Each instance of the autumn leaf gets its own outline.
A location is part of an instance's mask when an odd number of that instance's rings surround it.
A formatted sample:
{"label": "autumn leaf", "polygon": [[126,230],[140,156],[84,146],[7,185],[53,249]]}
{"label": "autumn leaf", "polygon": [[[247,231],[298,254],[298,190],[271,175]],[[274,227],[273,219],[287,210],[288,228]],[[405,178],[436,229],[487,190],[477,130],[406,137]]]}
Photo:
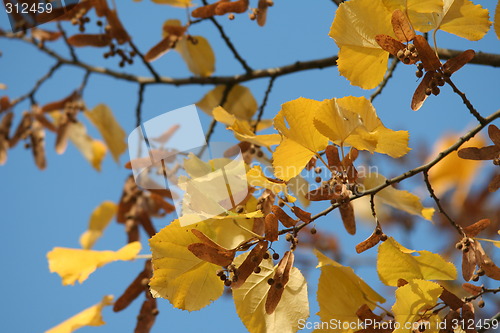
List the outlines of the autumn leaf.
{"label": "autumn leaf", "polygon": [[[235,116],[228,113],[223,107],[215,107],[212,113],[215,120],[227,125],[229,130],[233,131],[235,138],[243,142],[249,142],[261,146],[267,147],[281,143],[281,136],[278,134],[270,134],[256,135],[253,130],[249,121],[244,120],[240,120]],[[257,131],[271,125],[271,123],[267,121],[261,121],[257,127]]]}
{"label": "autumn leaf", "polygon": [[215,70],[215,56],[209,42],[203,36],[192,36],[192,39],[184,38],[177,42],[175,49],[182,57],[186,63],[190,71],[194,74],[203,77],[209,77]]}
{"label": "autumn leaf", "polygon": [[[265,307],[266,300],[270,287],[267,281],[274,276],[278,266],[274,266],[271,258],[262,260],[260,266],[260,272],[251,274],[239,288],[232,290],[234,301],[238,315],[250,333],[258,333],[277,332],[290,333],[298,331],[300,321],[308,318],[309,314],[309,306],[307,294],[307,284],[305,278],[297,268],[292,267],[289,275],[289,279],[285,286],[279,302],[275,309],[271,314],[267,314]],[[247,256],[248,252],[237,257],[234,262],[236,266],[241,265]]]}
{"label": "autumn leaf", "polygon": [[77,148],[88,162],[98,171],[100,171],[102,162],[107,151],[107,148],[105,144],[99,140],[94,139],[90,137],[87,133],[85,126],[81,123],[70,124],[71,128],[69,130],[69,139]]}
{"label": "autumn leaf", "polygon": [[457,270],[453,264],[443,259],[440,255],[424,250],[418,251],[407,249],[390,237],[386,241],[379,245],[377,263],[377,269],[380,280],[385,284],[391,286],[397,286],[399,278],[409,281],[414,279],[435,280],[454,280],[457,276]]}
{"label": "autumn leaf", "polygon": [[337,63],[340,74],[348,79],[352,85],[358,86],[364,89],[371,89],[377,86],[381,82],[386,71],[389,54],[379,46],[375,39],[375,35],[384,34],[395,38],[391,23],[391,18],[392,12],[387,9],[380,1],[366,0],[349,0],[351,1],[341,3],[336,12],[335,17],[330,30],[329,36],[333,38],[340,49]]}
{"label": "autumn leaf", "polygon": [[[344,266],[327,257],[315,249],[315,253],[318,259],[318,267],[321,268],[321,273],[318,286],[317,297],[320,309],[318,313],[322,322],[328,322],[331,320],[337,320],[345,324],[346,328],[348,323],[355,323],[359,320],[355,313],[362,305],[367,304],[372,311],[374,309],[377,302],[384,303],[385,299],[376,292],[370,287],[358,276],[354,272],[352,268]],[[345,330],[340,329],[344,325],[339,325],[338,329],[323,330],[319,329],[313,331],[317,333],[335,331],[333,332],[351,333],[357,330],[350,325],[351,329]]]}
{"label": "autumn leaf", "polygon": [[313,121],[317,108],[321,102],[301,97],[297,99],[283,104],[281,109],[274,119],[274,127],[283,135],[283,140],[273,154],[273,164],[275,176],[283,180],[287,181],[296,176],[302,171],[312,157],[316,155],[318,151],[322,150],[328,145],[328,139],[318,132],[314,126]]}
{"label": "autumn leaf", "polygon": [[367,150],[371,152],[375,152],[387,154],[393,157],[400,157],[406,154],[410,149],[408,146],[408,139],[409,135],[407,131],[394,131],[386,128],[378,117],[375,109],[369,100],[364,97],[357,97],[350,96],[342,98],[326,100],[322,102],[315,114],[314,124],[318,131],[325,136],[338,145],[342,145],[346,144],[360,150]]}
{"label": "autumn leaf", "polygon": [[[224,104],[224,110],[230,114],[235,116],[237,120],[244,120],[249,122],[257,111],[258,105],[251,91],[247,87],[240,85],[235,85],[230,90]],[[207,93],[201,100],[196,103],[197,107],[201,108],[207,115],[212,115],[212,112],[218,105],[219,107],[226,87],[225,85],[218,85]]]}
{"label": "autumn leaf", "polygon": [[120,155],[127,150],[126,136],[125,132],[116,120],[110,108],[103,104],[98,104],[93,110],[85,111],[85,115],[100,132],[115,161],[118,163]]}
{"label": "autumn leaf", "polygon": [[82,249],[76,249],[56,247],[47,254],[50,272],[54,272],[61,276],[63,285],[72,285],[77,281],[81,283],[87,279],[96,269],[109,263],[120,260],[126,261],[134,259],[142,248],[140,242],[134,242],[126,245],[117,251],[98,251]]}
{"label": "autumn leaf", "polygon": [[287,184],[285,182],[273,181],[265,176],[260,165],[256,165],[250,169],[247,173],[247,180],[249,185],[255,187],[259,187],[271,190],[275,194],[283,193],[286,197],[289,202],[295,202],[297,199],[290,195],[289,196]]}
{"label": "autumn leaf", "polygon": [[184,227],[180,227],[178,219],[164,228],[149,240],[153,259],[153,276],[149,284],[153,297],[160,297],[168,299],[175,308],[191,311],[196,311],[206,306],[221,296],[224,288],[223,283],[215,273],[221,267],[205,261],[195,256],[187,247],[192,244],[200,241],[190,230],[194,228],[202,232],[210,238],[214,239],[214,232],[205,224],[197,224]]}
{"label": "autumn leaf", "polygon": [[[420,216],[428,220],[431,220],[435,209],[424,207],[419,198],[415,195],[407,191],[397,189],[390,186],[378,191],[375,198],[388,205],[394,208],[399,209],[411,214]],[[387,179],[383,176],[375,172],[370,172],[362,181],[366,191],[373,189],[385,183]]]}
{"label": "autumn leaf", "polygon": [[82,327],[87,326],[101,326],[105,324],[102,317],[102,309],[106,306],[113,305],[113,296],[108,295],[104,296],[101,302],[84,310],[54,327],[44,332],[47,333],[69,333],[73,332]]}
{"label": "autumn leaf", "polygon": [[491,23],[489,20],[489,12],[480,5],[476,5],[472,2],[468,0],[443,0],[443,6],[441,10],[437,12],[427,13],[409,16],[415,28],[422,32],[427,32],[434,29],[434,33],[438,30],[442,30],[472,41],[476,41],[484,37],[490,27]]}
{"label": "autumn leaf", "polygon": [[115,215],[117,211],[117,205],[110,201],[104,201],[93,211],[91,216],[89,222],[88,230],[83,233],[80,238],[80,243],[83,249],[91,249],[96,241],[101,237],[104,230],[108,225],[111,221]]}
{"label": "autumn leaf", "polygon": [[[451,201],[456,208],[461,207],[468,194],[469,190],[476,175],[480,169],[481,161],[467,160],[460,158],[456,151],[452,151],[437,164],[429,170],[429,179],[437,196],[440,197],[449,190],[454,189],[454,193]],[[447,134],[437,141],[430,156],[436,156],[442,151],[450,147],[458,139],[458,135]],[[476,136],[460,147],[484,146],[485,142],[482,137]]]}
{"label": "autumn leaf", "polygon": [[436,305],[437,301],[443,290],[443,288],[436,283],[417,279],[408,282],[408,284],[398,288],[396,291],[396,302],[392,308],[395,318],[395,320],[398,324],[393,333],[409,333],[413,332],[413,325],[417,326],[416,322],[421,318],[421,313],[420,311],[431,308]]}

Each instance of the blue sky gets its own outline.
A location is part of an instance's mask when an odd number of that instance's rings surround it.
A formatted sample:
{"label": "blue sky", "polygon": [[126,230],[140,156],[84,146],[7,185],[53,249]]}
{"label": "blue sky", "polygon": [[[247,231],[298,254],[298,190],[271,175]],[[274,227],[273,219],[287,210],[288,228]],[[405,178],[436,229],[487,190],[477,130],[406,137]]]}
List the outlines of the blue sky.
{"label": "blue sky", "polygon": [[[45,254],[55,246],[79,247],[78,238],[86,228],[91,211],[104,200],[118,201],[127,172],[122,166],[128,159],[124,153],[118,166],[109,155],[105,160],[101,172],[96,172],[72,145],[61,157],[54,152],[54,136],[47,135],[48,170],[40,171],[34,166],[31,153],[20,146],[9,152],[9,160],[0,170],[0,203],[4,238],[0,245],[0,251],[4,270],[0,277],[3,325],[5,332],[42,332],[100,300],[104,294],[114,294],[117,298],[142,268],[143,262],[118,262],[100,269],[82,285],[62,287],[59,276],[49,273]],[[242,14],[233,21],[218,17],[238,50],[253,68],[266,68],[330,56],[337,53],[337,47],[328,34],[336,6],[329,0],[303,1],[276,0],[268,15],[268,22],[263,29]],[[417,84],[413,67],[400,65],[385,91],[374,102],[379,116],[388,128],[409,130],[411,148],[417,148],[422,141],[429,147],[445,132],[462,131],[476,125],[459,98],[446,86],[438,97],[430,97],[420,111],[414,112],[409,109],[411,96]],[[350,95],[367,97],[372,93],[352,86],[332,68],[302,72],[277,78],[266,108],[265,118],[272,118],[279,110],[282,103],[302,96],[319,100]],[[199,312],[190,313],[172,308],[167,300],[159,300],[159,314],[153,332],[218,332],[226,328],[233,332],[245,332],[244,328],[236,314],[230,297],[224,297]],[[44,74],[53,61],[22,42],[0,39],[0,82],[9,85],[5,93],[12,97],[20,96],[30,90],[36,80]],[[162,23],[168,19],[177,18],[185,21],[185,10],[154,4],[148,0],[140,2],[125,0],[117,3],[120,17],[140,49],[146,51],[160,40]],[[83,95],[89,109],[102,102],[110,107],[127,133],[135,128],[135,109],[137,101],[137,85],[93,74]],[[498,89],[500,82],[499,70],[490,67],[469,65],[454,75],[454,80],[484,116],[499,109]],[[210,90],[211,86],[174,86],[156,85],[146,87],[143,116],[144,121],[169,111],[194,103]],[[205,22],[191,27],[190,34],[206,36],[216,53],[216,76],[243,73],[241,66],[233,57],[211,23]],[[80,85],[84,71],[65,65],[54,77],[45,83],[35,97],[41,104],[60,99]],[[109,307],[103,312],[107,325],[95,328],[83,328],[79,332],[131,332],[141,302],[137,301],[125,311],[114,315]],[[470,48],[487,52],[498,52],[500,44],[492,30],[482,41],[472,43],[445,33],[438,33],[438,46],[459,49]],[[336,232],[348,256],[354,255],[353,245],[369,235],[371,226],[363,227],[355,238],[336,228],[339,222],[336,213],[319,220],[317,228]],[[162,75],[176,77],[190,76],[179,54],[172,52],[152,64]],[[96,245],[96,249],[119,249],[126,240],[121,226],[113,222]],[[116,59],[104,61],[101,50],[78,49],[79,57],[93,64],[118,69]],[[260,103],[267,85],[267,78],[245,83]],[[385,290],[372,270],[361,266],[356,271],[372,285]],[[318,311],[314,296],[317,272],[308,271],[311,308],[311,315]],[[417,238],[422,240],[432,229],[428,222],[418,221]],[[138,60],[134,65],[124,69],[145,76],[150,75]],[[432,249],[435,245],[431,236],[416,249]],[[0,28],[9,29],[6,13],[0,10]],[[16,120],[29,105],[24,102],[15,109]],[[64,45],[47,44],[67,56]],[[169,223],[169,219],[155,220],[157,228]],[[375,250],[365,253],[365,259],[374,260]],[[97,131],[88,125],[91,136],[98,137]],[[217,134],[214,139],[228,138],[228,134]],[[491,11],[495,8],[491,2],[483,2]],[[48,23],[42,28],[53,29],[54,23]],[[209,126],[207,116],[202,126]]]}

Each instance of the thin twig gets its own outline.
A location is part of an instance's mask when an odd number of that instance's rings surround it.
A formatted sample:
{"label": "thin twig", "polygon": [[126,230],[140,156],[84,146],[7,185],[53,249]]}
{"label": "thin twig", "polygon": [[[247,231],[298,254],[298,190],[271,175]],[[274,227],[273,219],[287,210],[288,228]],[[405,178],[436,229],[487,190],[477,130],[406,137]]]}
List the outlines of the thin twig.
{"label": "thin twig", "polygon": [[[231,41],[228,36],[225,32],[223,28],[214,17],[210,17],[209,19],[216,27],[226,44],[233,54],[236,59],[240,63],[247,73],[251,73],[253,71],[252,69],[243,58],[236,49],[234,45]],[[206,0],[202,0],[203,4],[206,5],[208,4]]]}
{"label": "thin twig", "polygon": [[485,120],[473,106],[464,93],[460,91],[452,81],[451,78],[445,78],[445,81],[452,87],[453,91],[461,97],[463,102],[466,106],[472,115],[482,124],[484,124],[486,120]]}
{"label": "thin twig", "polygon": [[142,53],[131,39],[129,42],[129,44],[133,50],[140,58],[144,64],[148,69],[155,79],[156,81],[160,81],[161,80],[160,76],[148,61],[147,61]]}
{"label": "thin twig", "polygon": [[56,64],[51,67],[47,73],[38,80],[37,81],[31,90],[27,93],[23,95],[12,101],[11,105],[12,107],[28,98],[32,101],[32,104],[36,104],[34,102],[34,95],[45,81],[49,79],[55,73],[58,68],[62,66],[62,62],[57,62]]}
{"label": "thin twig", "polygon": [[141,84],[139,85],[138,100],[136,108],[136,127],[137,127],[141,126],[142,120],[142,106],[144,98],[144,95],[145,85]]}
{"label": "thin twig", "polygon": [[464,299],[465,302],[469,302],[483,296],[484,294],[488,294],[490,293],[495,294],[500,292],[500,287],[498,288],[493,289],[485,288],[483,286],[482,291],[475,295],[466,297]]}
{"label": "thin twig", "polygon": [[383,80],[382,81],[378,86],[377,88],[370,97],[370,101],[373,102],[374,99],[380,94],[381,94],[388,82],[392,77],[395,70],[400,60],[394,57],[393,59],[390,67],[386,73]]}
{"label": "thin twig", "polygon": [[91,74],[91,72],[90,71],[86,71],[82,80],[82,82],[79,88],[78,89],[79,94],[82,98],[83,92],[88,82],[89,78]]}
{"label": "thin twig", "polygon": [[429,179],[428,173],[428,169],[423,171],[424,181],[427,187],[429,193],[431,197],[435,202],[439,210],[439,212],[445,216],[449,222],[457,231],[462,237],[466,237],[466,235],[462,227],[455,222],[446,212],[443,208],[440,202],[440,199],[436,196]]}
{"label": "thin twig", "polygon": [[266,104],[267,104],[268,98],[273,87],[274,82],[276,78],[276,76],[272,76],[269,81],[268,86],[264,95],[263,101],[262,102],[259,108],[257,119],[254,125],[253,126],[253,131],[256,132],[257,130],[258,125],[260,122],[262,118]]}
{"label": "thin twig", "polygon": [[78,57],[77,56],[74,48],[68,41],[67,35],[60,22],[57,22],[57,27],[58,29],[61,33],[63,39],[69,50],[71,57],[73,60],[74,61],[78,61]]}

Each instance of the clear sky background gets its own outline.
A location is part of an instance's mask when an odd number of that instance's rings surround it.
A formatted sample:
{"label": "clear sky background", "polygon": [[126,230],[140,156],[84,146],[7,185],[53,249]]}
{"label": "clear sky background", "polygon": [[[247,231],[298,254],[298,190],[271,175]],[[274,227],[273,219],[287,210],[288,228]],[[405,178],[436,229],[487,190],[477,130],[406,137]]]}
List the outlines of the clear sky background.
{"label": "clear sky background", "polygon": [[[45,254],[55,246],[79,248],[78,238],[86,228],[91,211],[104,200],[118,201],[128,172],[123,167],[129,156],[123,154],[118,166],[108,154],[99,173],[88,164],[71,143],[63,156],[54,153],[54,136],[49,134],[46,141],[48,168],[40,172],[34,165],[31,153],[20,146],[10,151],[7,164],[0,168],[0,214],[1,229],[0,253],[3,268],[0,280],[2,331],[16,333],[42,332],[99,301],[103,295],[112,294],[118,297],[142,268],[143,261],[114,263],[98,270],[82,285],[62,286],[60,277],[49,272]],[[238,50],[253,68],[268,68],[335,55],[338,50],[328,33],[337,6],[329,0],[301,1],[276,0],[268,15],[268,23],[262,28],[241,14],[232,22],[223,17],[218,18]],[[412,112],[409,107],[412,94],[417,85],[413,66],[399,65],[392,80],[374,103],[379,116],[388,128],[409,130],[411,147],[416,148],[423,143],[430,149],[442,133],[462,131],[476,124],[458,97],[446,86],[438,97],[430,97],[419,112]],[[319,100],[350,95],[367,97],[372,93],[349,85],[334,66],[326,69],[301,72],[277,78],[266,108],[265,118],[272,118],[279,110],[282,103],[302,96]],[[244,332],[245,328],[238,318],[231,298],[225,296],[200,311],[191,313],[173,308],[167,300],[159,299],[160,314],[152,332],[219,332],[226,329],[232,332]],[[9,85],[5,93],[14,98],[28,92],[54,61],[31,46],[18,41],[0,40],[0,82]],[[117,2],[121,19],[140,49],[145,52],[161,39],[161,29],[164,20],[176,18],[185,23],[185,10],[154,4],[148,0],[140,2],[121,0]],[[110,107],[127,133],[134,130],[138,85],[93,74],[84,93],[85,102],[90,109],[102,102]],[[468,65],[453,76],[456,83],[485,117],[499,108],[500,70],[484,66]],[[143,121],[171,110],[196,103],[212,86],[174,86],[156,85],[147,87],[143,107]],[[208,21],[191,27],[190,34],[205,36],[213,47],[216,57],[216,76],[243,73],[241,66],[233,57],[213,25]],[[66,96],[80,85],[84,72],[74,67],[65,66],[39,89],[36,98],[42,105]],[[137,300],[126,310],[115,315],[109,307],[104,310],[105,327],[83,328],[78,332],[132,332],[141,301]],[[480,42],[469,42],[445,33],[438,33],[438,47],[500,53],[500,43],[491,30]],[[365,238],[373,229],[369,223],[354,237],[346,235],[336,213],[318,220],[318,229],[334,232],[345,247],[344,252],[347,257],[354,254],[354,245]],[[191,76],[178,53],[172,52],[152,64],[163,76],[180,77]],[[99,250],[118,249],[126,240],[121,226],[113,222],[94,248]],[[420,219],[416,231],[418,242],[416,249],[438,249],[437,236],[429,235],[432,225]],[[101,50],[78,48],[79,57],[89,63],[118,69],[116,58],[105,62]],[[315,296],[318,272],[307,270],[312,320],[318,320]],[[385,290],[373,270],[361,266],[355,271],[383,294]],[[245,83],[260,104],[269,79],[260,79]],[[122,70],[146,76],[150,75],[137,58],[135,64]],[[7,30],[9,25],[5,12],[0,9],[0,28]],[[68,56],[65,44],[46,44]],[[28,102],[15,108],[16,124]],[[171,218],[154,220],[158,229],[170,222]],[[496,3],[492,1],[479,1],[493,12]],[[375,260],[376,252],[372,250],[362,255],[368,260]],[[100,136],[89,124],[89,132],[94,137]],[[55,29],[54,23],[47,23],[42,28]],[[217,134],[215,140],[230,136]],[[204,117],[204,127],[208,127],[208,119]],[[421,187],[414,192],[424,193]],[[408,248],[416,244],[404,243]],[[327,205],[312,206],[318,209]],[[142,252],[148,253],[147,245]]]}

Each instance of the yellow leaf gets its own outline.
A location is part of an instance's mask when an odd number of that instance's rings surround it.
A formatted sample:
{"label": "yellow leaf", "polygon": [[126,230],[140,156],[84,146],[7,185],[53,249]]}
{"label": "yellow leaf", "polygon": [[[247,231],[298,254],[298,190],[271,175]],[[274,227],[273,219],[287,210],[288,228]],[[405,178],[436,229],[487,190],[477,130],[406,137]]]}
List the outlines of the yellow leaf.
{"label": "yellow leaf", "polygon": [[134,259],[142,248],[140,242],[133,242],[126,245],[117,251],[99,251],[80,249],[63,248],[57,247],[47,254],[50,272],[55,272],[61,276],[63,285],[74,284],[77,280],[81,283],[87,279],[90,274],[100,267],[112,262],[120,260],[126,261]]}
{"label": "yellow leaf", "polygon": [[[224,104],[224,108],[229,114],[234,115],[236,119],[250,121],[257,110],[258,106],[256,101],[252,93],[246,86],[236,85],[231,88]],[[226,89],[225,85],[219,85],[210,91],[199,101],[195,104],[207,114],[212,115],[212,111],[218,106],[219,106],[223,96],[224,90]],[[228,125],[231,124],[224,122]],[[231,123],[233,120],[229,120]]]}
{"label": "yellow leaf", "polygon": [[378,251],[377,268],[380,280],[385,284],[391,286],[397,286],[398,279],[403,279],[410,281],[413,279],[436,280],[454,280],[457,276],[457,272],[455,266],[451,263],[443,259],[440,255],[424,250],[418,251],[407,249],[390,237],[388,240],[380,244]]}
{"label": "yellow leaf", "polygon": [[[75,123],[70,123],[68,130],[68,137],[70,141],[74,144],[84,157],[97,171],[101,171],[101,165],[107,151],[107,147],[100,140],[94,139],[88,135],[85,125],[80,122]],[[60,120],[60,114],[54,112],[50,114],[57,124]]]}
{"label": "yellow leaf", "polygon": [[[192,178],[182,175],[178,177],[177,186],[184,192],[180,203],[182,210],[182,216],[180,216],[180,225],[184,226],[202,221],[211,218],[217,218],[217,216],[223,219],[230,214],[229,210],[245,200],[248,195],[248,184],[246,178],[246,166],[242,158],[238,158],[234,160],[226,158],[214,159],[207,163],[202,161],[193,154],[190,154],[183,164],[186,171]],[[238,218],[238,214],[234,214],[233,218]],[[256,216],[245,216],[248,217],[258,217]]]}
{"label": "yellow leaf", "polygon": [[105,201],[100,205],[93,211],[89,221],[89,225],[88,230],[83,233],[80,238],[80,243],[83,249],[90,249],[94,246],[95,241],[101,237],[104,230],[108,225],[115,215],[117,211],[117,205],[110,201]]}
{"label": "yellow leaf", "polygon": [[443,5],[443,0],[383,0],[383,4],[392,12],[397,9],[403,10],[406,9],[411,20],[413,13],[429,13],[442,11]]}
{"label": "yellow leaf", "polygon": [[396,301],[392,309],[395,316],[395,320],[398,324],[393,333],[411,333],[414,327],[418,327],[416,323],[421,317],[421,310],[429,309],[436,305],[437,301],[443,290],[443,288],[436,283],[422,280],[414,280],[396,290]]}
{"label": "yellow leaf", "polygon": [[175,50],[179,52],[186,63],[190,71],[194,74],[203,77],[209,77],[215,70],[215,56],[209,43],[203,36],[191,36],[197,41],[195,42],[184,38],[178,41],[176,45]]}
{"label": "yellow leaf", "polygon": [[356,312],[362,304],[367,304],[373,310],[377,302],[384,303],[385,299],[378,294],[359,277],[354,272],[352,268],[343,266],[319,252],[320,251],[314,250],[319,262],[318,267],[321,267],[321,274],[318,287],[317,298],[320,309],[318,313],[322,322],[328,322],[334,319],[344,323],[353,323],[350,330],[336,329],[334,328],[327,330],[318,329],[313,332],[332,332],[352,333],[358,329],[354,329],[358,320]]}
{"label": "yellow leaf", "polygon": [[70,124],[69,137],[70,141],[74,144],[84,157],[97,171],[101,171],[101,165],[107,150],[107,147],[100,141],[92,138],[87,134],[85,126],[81,123]]}
{"label": "yellow leaf", "polygon": [[[265,306],[267,294],[270,288],[267,280],[273,277],[277,266],[274,266],[272,259],[264,259],[260,265],[261,271],[250,275],[242,286],[232,291],[237,313],[244,324],[250,333],[265,333],[269,332],[292,333],[298,330],[300,322],[308,318],[309,314],[309,306],[307,294],[307,284],[305,279],[301,273],[297,268],[292,267],[288,283],[286,284],[280,300],[274,312],[270,315],[266,314]],[[235,260],[235,265],[239,266],[248,254],[248,252],[238,256]]]}
{"label": "yellow leaf", "polygon": [[85,111],[85,115],[100,132],[114,159],[118,164],[119,160],[119,156],[126,151],[127,147],[126,140],[126,134],[125,132],[116,120],[110,108],[104,104],[100,104],[90,111]]}
{"label": "yellow leaf", "polygon": [[[188,7],[192,6],[191,0],[151,0],[155,3],[160,4],[164,4],[176,7]],[[140,0],[133,0],[136,1],[142,1]]]}
{"label": "yellow leaf", "polygon": [[281,109],[274,119],[274,126],[284,137],[282,141],[273,154],[273,164],[275,176],[283,180],[287,181],[296,176],[303,170],[312,157],[316,155],[318,151],[325,149],[328,143],[328,139],[319,133],[313,125],[313,120],[317,109],[321,102],[301,97],[297,99],[283,104]]}
{"label": "yellow leaf", "polygon": [[[460,208],[467,196],[473,181],[482,164],[482,161],[478,161],[459,158],[458,153],[454,151],[429,170],[429,180],[437,196],[441,196],[450,189],[456,189],[451,201],[456,208]],[[448,148],[458,140],[459,135],[445,135],[436,143],[432,153],[430,155],[432,159],[436,157],[442,151]],[[461,148],[474,146],[479,147],[487,145],[482,137],[477,136],[461,146]]]}
{"label": "yellow leaf", "polygon": [[85,326],[101,326],[105,324],[102,318],[102,309],[106,306],[113,305],[113,296],[109,295],[104,296],[101,302],[84,310],[63,322],[56,326],[46,331],[45,333],[69,333],[73,332],[78,329]]}
{"label": "yellow leaf", "polygon": [[409,17],[417,30],[427,32],[433,29],[438,30],[442,30],[473,41],[483,38],[490,28],[489,14],[487,9],[482,8],[481,5],[476,5],[472,2],[468,0],[444,0],[442,10],[435,12],[418,14]]}
{"label": "yellow leaf", "polygon": [[[414,215],[419,215],[431,222],[434,211],[434,208],[427,208],[423,206],[419,198],[415,195],[407,191],[395,189],[394,187],[389,186],[380,191],[376,194],[376,198],[378,198],[384,203],[388,205]],[[369,172],[363,182],[366,191],[384,184],[387,179],[383,176],[375,172]]]}
{"label": "yellow leaf", "polygon": [[379,34],[384,34],[394,36],[391,23],[391,17],[392,13],[378,1],[368,0],[351,0],[341,4],[338,8],[330,30],[329,36],[333,38],[340,49],[339,55],[339,59],[337,63],[340,74],[345,77],[354,85],[359,86],[364,89],[371,89],[377,86],[382,80],[387,69],[388,53],[381,49],[375,40],[375,36]]}
{"label": "yellow leaf", "polygon": [[306,195],[309,191],[309,184],[306,179],[299,174],[287,182],[288,189],[294,194],[300,203],[302,207],[308,207],[310,203],[310,202],[306,197]]}
{"label": "yellow leaf", "polygon": [[7,89],[7,85],[3,83],[0,83],[0,90],[4,90]]}
{"label": "yellow leaf", "polygon": [[[228,125],[228,129],[232,130],[236,139],[252,143],[261,146],[268,147],[272,145],[278,145],[281,141],[281,136],[278,134],[272,134],[256,135],[253,131],[249,122],[245,120],[238,120],[235,115],[230,114],[220,106],[215,108],[214,108],[212,113],[215,119],[220,122]],[[258,123],[257,130],[263,129],[271,124],[269,121],[264,120]]]}
{"label": "yellow leaf", "polygon": [[224,289],[223,283],[215,273],[220,267],[214,264],[201,260],[188,250],[188,245],[199,242],[199,239],[191,232],[191,228],[201,231],[210,238],[214,239],[214,232],[204,223],[181,227],[178,219],[164,228],[149,240],[152,253],[153,271],[153,276],[149,283],[152,297],[160,297],[168,299],[175,308],[191,311],[196,311],[206,306],[221,296]]}
{"label": "yellow leaf", "polygon": [[357,97],[350,96],[342,98],[322,101],[314,119],[314,124],[320,133],[327,137],[332,141],[340,145],[345,143],[360,150],[366,150],[390,155],[392,157],[400,157],[406,154],[410,149],[408,146],[408,139],[409,135],[407,131],[394,131],[385,127],[377,115],[375,109],[369,100],[364,97]]}
{"label": "yellow leaf", "polygon": [[279,183],[271,181],[267,178],[265,176],[260,165],[256,165],[250,169],[247,173],[247,180],[249,185],[255,187],[260,187],[271,190],[275,194],[284,193],[286,196],[289,202],[295,202],[296,198],[288,194],[288,188],[286,183]]}

